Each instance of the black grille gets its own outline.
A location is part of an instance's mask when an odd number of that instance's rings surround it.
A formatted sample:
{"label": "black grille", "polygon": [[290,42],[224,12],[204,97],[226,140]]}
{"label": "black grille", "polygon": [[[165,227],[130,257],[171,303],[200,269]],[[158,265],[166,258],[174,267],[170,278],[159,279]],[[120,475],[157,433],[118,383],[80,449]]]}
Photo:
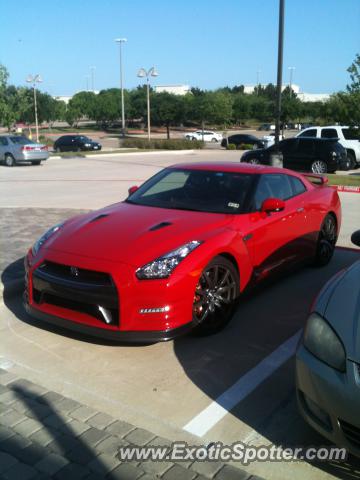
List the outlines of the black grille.
{"label": "black grille", "polygon": [[96,283],[100,285],[112,285],[112,280],[110,276],[106,273],[89,270],[84,269],[75,267],[76,271],[74,273],[74,267],[60,264],[52,262],[46,261],[37,270],[61,279],[69,279],[73,281]]}
{"label": "black grille", "polygon": [[358,448],[360,448],[360,428],[353,425],[343,420],[339,419],[339,424],[344,434],[348,441]]}
{"label": "black grille", "polygon": [[35,303],[40,304],[45,303],[87,314],[105,323],[104,315],[99,307],[101,307],[111,313],[111,325],[119,324],[119,308],[117,291],[110,275],[106,273],[82,269],[59,264],[51,262],[45,262],[33,272],[33,298]]}

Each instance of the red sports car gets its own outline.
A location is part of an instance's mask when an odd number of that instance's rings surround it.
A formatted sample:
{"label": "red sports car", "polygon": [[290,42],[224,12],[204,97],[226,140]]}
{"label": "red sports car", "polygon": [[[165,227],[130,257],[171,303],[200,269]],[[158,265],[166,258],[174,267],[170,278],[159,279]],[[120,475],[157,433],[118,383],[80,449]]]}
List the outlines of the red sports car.
{"label": "red sports car", "polygon": [[53,227],[36,242],[26,257],[26,279],[25,306],[31,315],[54,324],[93,335],[127,341],[155,341],[171,339],[193,328],[203,334],[218,332],[230,319],[237,299],[244,290],[272,274],[306,260],[323,266],[331,259],[341,223],[341,207],[337,191],[327,186],[325,177],[313,175],[302,175],[289,170],[255,165],[216,162],[208,163],[178,164],[162,170],[139,187],[132,187],[126,200],[97,211],[75,217]]}

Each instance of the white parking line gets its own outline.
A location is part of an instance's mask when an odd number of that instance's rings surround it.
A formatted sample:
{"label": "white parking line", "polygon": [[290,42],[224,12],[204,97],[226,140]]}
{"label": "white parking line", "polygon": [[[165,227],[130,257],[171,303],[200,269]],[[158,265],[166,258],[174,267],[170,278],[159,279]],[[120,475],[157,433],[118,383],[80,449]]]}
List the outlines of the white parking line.
{"label": "white parking line", "polygon": [[234,407],[245,398],[265,380],[270,376],[283,364],[292,357],[295,352],[296,348],[301,332],[301,330],[286,341],[258,364],[244,375],[232,386],[222,394],[206,408],[183,427],[183,429],[199,437],[203,436],[213,427]]}

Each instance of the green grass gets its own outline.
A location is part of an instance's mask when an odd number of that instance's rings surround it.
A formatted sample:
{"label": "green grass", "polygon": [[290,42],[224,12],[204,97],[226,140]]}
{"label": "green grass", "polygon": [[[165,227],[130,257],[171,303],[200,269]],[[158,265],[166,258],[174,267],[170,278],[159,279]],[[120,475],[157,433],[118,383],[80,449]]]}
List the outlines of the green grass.
{"label": "green grass", "polygon": [[328,177],[329,181],[329,185],[334,185],[355,186],[360,186],[360,172],[359,174],[353,175],[347,175],[329,174],[325,175]]}

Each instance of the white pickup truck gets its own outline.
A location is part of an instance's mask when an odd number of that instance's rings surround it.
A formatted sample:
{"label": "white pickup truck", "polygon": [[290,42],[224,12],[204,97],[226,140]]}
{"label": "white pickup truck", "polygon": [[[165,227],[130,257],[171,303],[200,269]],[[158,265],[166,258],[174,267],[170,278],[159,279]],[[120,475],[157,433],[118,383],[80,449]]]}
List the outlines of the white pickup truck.
{"label": "white pickup truck", "polygon": [[360,130],[348,127],[348,126],[316,126],[307,128],[301,131],[296,137],[307,137],[330,138],[338,138],[338,142],[346,149],[348,158],[350,161],[350,168],[356,168],[360,167]]}

